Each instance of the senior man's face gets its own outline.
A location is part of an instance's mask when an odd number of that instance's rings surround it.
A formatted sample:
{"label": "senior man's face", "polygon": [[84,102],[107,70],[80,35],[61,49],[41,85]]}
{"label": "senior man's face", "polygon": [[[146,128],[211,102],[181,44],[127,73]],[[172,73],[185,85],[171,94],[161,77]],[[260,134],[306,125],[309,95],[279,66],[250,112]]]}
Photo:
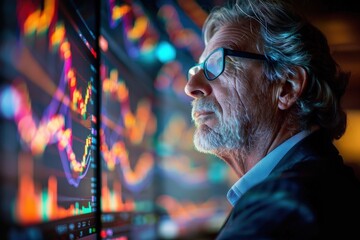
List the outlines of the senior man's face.
{"label": "senior man's face", "polygon": [[[211,81],[207,80],[202,69],[189,79],[184,91],[194,99],[192,103],[192,117],[196,127],[194,138],[194,144],[198,151],[209,153],[217,153],[233,149],[246,148],[252,143],[252,137],[256,131],[261,131],[263,126],[268,120],[271,111],[271,98],[269,90],[264,87],[263,70],[263,61],[255,60],[234,57],[233,60],[240,61],[240,65],[235,71],[234,62],[227,58],[224,71],[220,76]],[[236,26],[225,26],[214,35],[208,43],[204,50],[199,62],[203,62],[215,49],[221,47],[250,52],[255,53],[259,53],[255,46],[256,38],[250,34],[248,23],[242,27]]]}

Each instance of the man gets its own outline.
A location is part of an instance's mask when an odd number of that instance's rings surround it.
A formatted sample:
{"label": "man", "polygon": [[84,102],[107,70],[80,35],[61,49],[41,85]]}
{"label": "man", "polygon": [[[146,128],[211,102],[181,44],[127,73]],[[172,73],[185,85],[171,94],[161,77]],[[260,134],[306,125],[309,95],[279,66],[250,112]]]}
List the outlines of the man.
{"label": "man", "polygon": [[351,169],[345,166],[332,141],[341,137],[346,129],[346,115],[339,105],[350,75],[341,71],[331,56],[327,42],[323,34],[284,3],[276,0],[242,0],[234,4],[219,8],[210,13],[203,27],[205,47],[198,64],[189,70],[185,92],[194,99],[192,103],[192,117],[195,124],[194,144],[199,151],[216,155],[227,163],[238,175],[239,179],[229,191],[227,197],[233,208],[226,222],[218,235],[219,239],[360,239],[360,186]]}

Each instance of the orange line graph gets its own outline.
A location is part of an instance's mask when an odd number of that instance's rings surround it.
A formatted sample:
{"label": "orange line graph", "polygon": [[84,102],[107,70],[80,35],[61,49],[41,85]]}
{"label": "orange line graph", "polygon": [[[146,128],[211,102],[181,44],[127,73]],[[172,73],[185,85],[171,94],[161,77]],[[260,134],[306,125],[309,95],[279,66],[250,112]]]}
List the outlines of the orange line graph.
{"label": "orange line graph", "polygon": [[[152,112],[151,107],[151,103],[145,99],[138,102],[137,107],[135,114],[131,111],[130,107],[129,96],[129,91],[126,86],[124,81],[119,80],[118,72],[115,68],[110,71],[109,77],[103,75],[102,77],[103,95],[108,94],[113,96],[113,100],[118,102],[120,106],[122,118],[125,126],[122,134],[129,139],[131,143],[136,144],[141,143],[145,134],[151,135],[155,133],[156,127],[156,118]],[[103,106],[106,107],[106,102]]]}
{"label": "orange line graph", "polygon": [[33,116],[31,104],[28,91],[25,84],[17,84],[12,87],[15,95],[17,95],[19,100],[19,104],[14,115],[14,119],[17,124],[21,139],[28,145],[33,155],[40,155],[49,144],[57,144],[60,151],[66,150],[68,159],[71,168],[74,172],[81,173],[86,169],[87,164],[89,164],[87,157],[90,153],[90,148],[92,144],[92,137],[88,136],[85,141],[84,152],[81,161],[78,161],[72,147],[72,130],[65,127],[65,117],[61,114],[56,114],[44,119],[37,124]]}
{"label": "orange line graph", "polygon": [[18,1],[17,12],[18,16],[18,20],[22,23],[21,29],[23,30],[24,34],[42,33],[46,32],[50,25],[55,22],[56,18],[57,0],[44,0],[43,9],[39,5],[35,5],[32,1]]}
{"label": "orange line graph", "polygon": [[[57,6],[58,2],[55,0],[45,0],[43,6],[38,3],[27,1],[26,2],[18,1],[17,6],[17,11],[18,23],[22,33],[20,40],[16,45],[12,45],[10,62],[23,75],[52,98],[51,102],[47,108],[51,110],[39,118],[34,113],[31,104],[30,94],[25,84],[16,82],[10,87],[18,98],[19,102],[14,117],[22,141],[26,144],[33,155],[41,155],[47,146],[56,143],[60,154],[64,152],[69,163],[72,172],[71,176],[76,177],[82,174],[86,170],[89,165],[92,140],[92,136],[90,132],[91,124],[95,119],[88,111],[92,96],[92,80],[87,81],[87,85],[83,96],[77,81],[77,74],[72,62],[72,56],[71,45],[66,36],[66,30],[63,23],[57,23]],[[47,35],[43,34],[38,37],[42,39],[47,38],[51,50],[57,50],[63,62],[62,75],[57,86],[52,76],[49,76],[46,70],[38,61],[31,51],[31,46],[27,46],[26,43],[32,43],[26,39],[34,38],[34,34],[39,34],[47,32]],[[71,127],[66,123],[70,109],[83,117],[78,121],[84,128],[89,129],[89,135],[84,140],[84,151],[81,157],[77,157],[73,149],[73,132]]]}
{"label": "orange line graph", "polygon": [[101,151],[105,162],[106,162],[108,170],[113,171],[116,164],[121,164],[121,169],[124,174],[125,179],[128,184],[134,185],[144,180],[152,169],[154,165],[154,158],[151,153],[145,152],[140,156],[134,169],[131,168],[127,150],[123,142],[119,141],[113,144],[110,149],[106,142],[104,133],[101,129],[100,135],[101,141]]}
{"label": "orange line graph", "polygon": [[[150,102],[143,99],[137,102],[137,107],[134,114],[130,108],[129,91],[124,81],[119,78],[117,69],[113,69],[109,71],[109,75],[107,76],[105,67],[103,64],[101,73],[103,96],[102,128],[100,132],[101,152],[103,159],[106,164],[107,170],[114,171],[117,164],[119,166],[127,185],[131,187],[140,186],[141,183],[144,183],[154,167],[155,162],[153,154],[145,150],[136,160],[136,165],[129,163],[135,159],[130,160],[128,147],[125,142],[133,146],[144,144],[144,137],[153,135],[156,129],[156,119],[152,111]],[[115,121],[113,117],[106,115],[106,108],[108,103],[114,103],[119,106],[120,111]],[[107,128],[111,129],[111,133],[117,137],[105,135],[110,134]]]}
{"label": "orange line graph", "polygon": [[30,2],[26,2],[25,4],[18,4],[18,12],[19,24],[23,32],[25,38],[30,36],[31,33],[49,31],[49,36],[50,48],[55,49],[59,46],[61,47],[58,48],[60,56],[64,61],[64,67],[65,81],[67,81],[69,90],[69,97],[60,89],[46,73],[32,56],[31,53],[26,46],[21,46],[20,48],[16,48],[13,53],[12,63],[17,69],[51,96],[53,96],[60,101],[69,106],[73,111],[77,112],[85,119],[86,117],[87,109],[92,92],[92,86],[91,81],[89,81],[85,91],[85,97],[82,93],[77,84],[77,79],[76,72],[72,64],[72,56],[71,45],[66,36],[66,30],[63,24],[59,23],[56,27],[49,29],[51,25],[57,21],[55,9],[57,5],[57,1],[53,0],[45,0],[44,5],[44,10],[40,10],[37,6]]}

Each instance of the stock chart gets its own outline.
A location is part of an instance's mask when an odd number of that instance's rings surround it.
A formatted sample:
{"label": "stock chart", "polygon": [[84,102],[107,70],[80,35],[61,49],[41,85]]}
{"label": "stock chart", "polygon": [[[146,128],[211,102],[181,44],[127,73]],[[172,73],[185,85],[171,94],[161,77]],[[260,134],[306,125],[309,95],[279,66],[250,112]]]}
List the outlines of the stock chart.
{"label": "stock chart", "polygon": [[6,0],[1,3],[2,17],[1,39],[0,132],[0,151],[2,156],[0,172],[1,216],[6,239],[168,239],[196,237],[203,234],[216,232],[224,220],[230,207],[225,198],[226,192],[234,180],[226,165],[217,158],[196,152],[191,141],[194,130],[191,120],[191,100],[184,92],[187,69],[196,62],[203,48],[200,28],[208,13],[195,1],[138,1],[104,0],[100,1],[56,0]]}

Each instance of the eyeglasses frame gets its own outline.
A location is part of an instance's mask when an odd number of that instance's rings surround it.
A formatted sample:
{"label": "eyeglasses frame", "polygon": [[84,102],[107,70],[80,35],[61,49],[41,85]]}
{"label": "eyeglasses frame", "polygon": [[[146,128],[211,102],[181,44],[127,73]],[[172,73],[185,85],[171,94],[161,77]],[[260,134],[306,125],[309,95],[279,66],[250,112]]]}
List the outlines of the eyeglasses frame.
{"label": "eyeglasses frame", "polygon": [[[267,60],[267,59],[264,54],[252,53],[250,52],[233,50],[221,47],[220,47],[211,52],[207,57],[202,63],[199,63],[191,67],[188,72],[195,67],[200,67],[203,71],[205,76],[208,81],[211,81],[217,78],[224,72],[225,66],[225,60],[226,56],[231,56],[257,60]],[[222,66],[223,66],[221,71],[218,75],[213,78],[210,78],[207,73],[208,72],[204,69],[205,64],[212,54],[216,52],[217,51],[222,51],[223,59]],[[189,72],[188,75],[189,77]]]}

